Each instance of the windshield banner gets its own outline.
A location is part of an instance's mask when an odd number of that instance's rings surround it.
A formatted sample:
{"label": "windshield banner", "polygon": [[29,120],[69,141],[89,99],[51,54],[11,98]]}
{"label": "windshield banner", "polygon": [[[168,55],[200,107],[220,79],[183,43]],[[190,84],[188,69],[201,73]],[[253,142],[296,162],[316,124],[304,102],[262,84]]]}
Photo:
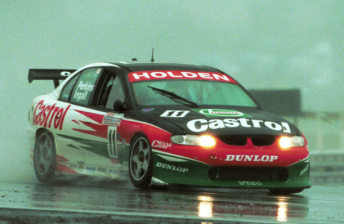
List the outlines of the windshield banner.
{"label": "windshield banner", "polygon": [[190,71],[141,71],[137,72],[132,72],[128,74],[129,78],[129,82],[144,81],[152,80],[167,79],[174,79],[195,80],[202,80],[217,81],[228,82],[232,83],[237,84],[232,78],[227,75],[219,73],[210,72]]}

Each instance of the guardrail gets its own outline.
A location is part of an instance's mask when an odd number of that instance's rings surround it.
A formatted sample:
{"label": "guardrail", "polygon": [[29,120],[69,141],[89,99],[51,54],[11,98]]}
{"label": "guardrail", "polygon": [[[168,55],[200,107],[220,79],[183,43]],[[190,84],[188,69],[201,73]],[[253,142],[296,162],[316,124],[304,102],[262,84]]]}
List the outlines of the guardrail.
{"label": "guardrail", "polygon": [[332,184],[344,184],[344,150],[333,150],[335,151],[313,152],[310,153],[310,165],[311,169],[310,174],[310,182],[313,184],[327,185]]}

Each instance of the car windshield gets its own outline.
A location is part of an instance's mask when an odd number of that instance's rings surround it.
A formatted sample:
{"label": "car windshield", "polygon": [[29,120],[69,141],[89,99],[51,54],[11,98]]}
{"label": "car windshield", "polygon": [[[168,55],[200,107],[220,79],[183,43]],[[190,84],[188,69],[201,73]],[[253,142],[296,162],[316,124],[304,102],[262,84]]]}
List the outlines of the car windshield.
{"label": "car windshield", "polygon": [[167,96],[158,91],[154,91],[153,88],[170,92],[176,95],[194,103],[199,106],[204,105],[238,106],[257,107],[255,103],[239,85],[227,82],[195,80],[168,80],[163,80],[134,82],[132,85],[137,103],[142,106],[151,105],[177,105],[183,102],[178,102],[171,97]]}

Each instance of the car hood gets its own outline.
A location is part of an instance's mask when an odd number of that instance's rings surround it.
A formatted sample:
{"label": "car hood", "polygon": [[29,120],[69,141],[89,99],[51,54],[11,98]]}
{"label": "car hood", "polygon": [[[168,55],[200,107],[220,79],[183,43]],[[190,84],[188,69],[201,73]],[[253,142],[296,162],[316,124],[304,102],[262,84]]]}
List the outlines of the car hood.
{"label": "car hood", "polygon": [[[164,122],[164,126],[168,123],[170,125],[174,124],[183,130],[185,134],[199,134],[207,133],[217,135],[270,135],[274,136],[285,135],[301,135],[301,133],[294,124],[280,117],[256,108],[251,108],[243,107],[241,108],[220,108],[222,109],[197,108],[186,110],[157,109],[146,111],[146,113],[164,120],[169,122]],[[169,127],[161,127],[167,131]]]}

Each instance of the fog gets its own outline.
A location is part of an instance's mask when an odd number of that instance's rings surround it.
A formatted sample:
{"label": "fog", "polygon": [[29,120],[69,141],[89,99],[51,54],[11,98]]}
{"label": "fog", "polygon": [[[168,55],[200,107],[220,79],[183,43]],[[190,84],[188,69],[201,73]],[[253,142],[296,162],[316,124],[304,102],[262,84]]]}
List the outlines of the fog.
{"label": "fog", "polygon": [[[302,96],[302,112],[343,114],[344,110],[344,62],[343,44],[344,30],[344,3],[340,0],[297,0],[253,1],[208,0],[192,0],[100,1],[83,0],[63,1],[29,1],[1,0],[0,5],[0,78],[2,106],[1,111],[0,158],[0,181],[36,181],[30,160],[27,142],[28,110],[31,101],[36,95],[53,91],[53,82],[39,81],[28,84],[27,77],[29,68],[65,68],[76,69],[93,62],[116,61],[128,61],[135,57],[144,61],[150,60],[152,47],[155,47],[155,60],[202,64],[216,67],[231,75],[248,89],[300,89]],[[336,121],[326,123],[339,139],[344,137],[335,130],[344,128],[336,125]],[[303,126],[306,137],[316,140],[311,132],[313,128],[310,124]],[[328,138],[330,143],[334,141],[330,133]],[[344,143],[338,143],[334,148],[342,147]],[[317,145],[311,141],[314,150]]]}

